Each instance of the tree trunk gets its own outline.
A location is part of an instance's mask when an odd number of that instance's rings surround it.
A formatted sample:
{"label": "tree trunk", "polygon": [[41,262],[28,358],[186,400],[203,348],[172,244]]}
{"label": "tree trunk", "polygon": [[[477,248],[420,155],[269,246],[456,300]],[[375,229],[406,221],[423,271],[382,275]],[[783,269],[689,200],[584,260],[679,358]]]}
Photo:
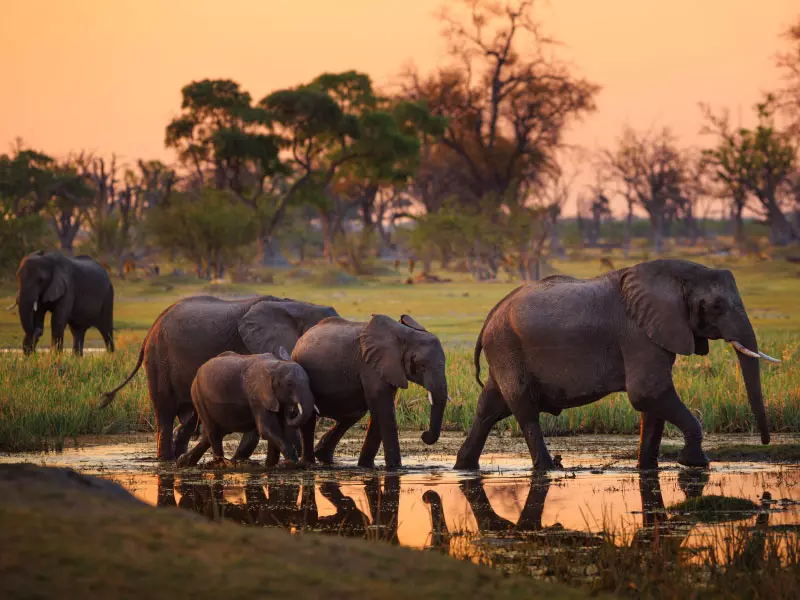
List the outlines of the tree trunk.
{"label": "tree trunk", "polygon": [[326,212],[321,213],[321,218],[323,237],[323,253],[325,258],[330,264],[334,263],[333,225],[331,219],[330,214]]}
{"label": "tree trunk", "polygon": [[[283,268],[287,268],[291,266],[288,260],[282,252],[278,240],[271,236],[265,234],[260,236],[258,241],[261,255],[261,263],[263,267]],[[301,256],[302,254],[302,243],[301,245]]]}
{"label": "tree trunk", "polygon": [[768,216],[770,227],[770,233],[771,243],[776,246],[784,246],[788,244],[796,237],[791,225],[782,211],[775,201],[771,200],[768,205]]}
{"label": "tree trunk", "polygon": [[663,228],[664,224],[663,219],[663,214],[659,212],[655,211],[651,213],[651,222],[654,256],[660,256],[662,251],[663,243],[663,235],[664,231]]}
{"label": "tree trunk", "polygon": [[624,256],[626,259],[629,257],[631,241],[632,231],[633,203],[628,202],[628,210],[626,218],[625,236],[624,245]]}

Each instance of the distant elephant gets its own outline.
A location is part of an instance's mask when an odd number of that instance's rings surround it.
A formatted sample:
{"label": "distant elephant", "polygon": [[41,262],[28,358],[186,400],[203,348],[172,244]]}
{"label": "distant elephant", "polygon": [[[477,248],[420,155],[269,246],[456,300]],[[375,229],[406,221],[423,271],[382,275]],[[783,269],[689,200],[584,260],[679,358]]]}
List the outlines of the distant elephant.
{"label": "distant elephant", "polygon": [[485,350],[490,374],[478,401],[477,414],[457,457],[456,469],[476,469],[489,432],[495,423],[513,413],[520,425],[536,469],[548,470],[555,467],[544,442],[539,422],[540,413],[560,414],[563,409],[592,403],[613,392],[626,391],[633,407],[642,414],[638,465],[643,469],[656,468],[665,420],[680,428],[686,442],[677,459],[682,465],[706,467],[709,462],[701,447],[702,425],[681,401],[673,385],[672,370],[676,355],[708,354],[708,339],[724,339],[736,348],[749,400],[765,445],[771,440],[761,391],[759,357],[776,361],[758,350],[757,342],[732,273],[681,260],[656,260],[624,268],[587,281],[558,275],[513,290],[491,310],[478,337],[474,354],[476,377],[480,382],[480,353]]}
{"label": "distant elephant", "polygon": [[296,448],[287,436],[287,428],[300,428],[314,413],[314,402],[307,374],[300,365],[291,361],[285,350],[281,347],[280,358],[268,353],[253,355],[243,355],[228,351],[204,363],[198,370],[191,388],[192,400],[203,429],[200,441],[193,449],[179,458],[178,467],[194,466],[210,447],[217,461],[225,464],[222,442],[225,435],[236,432],[247,433],[256,429],[260,437],[277,446],[286,459],[293,462],[298,462]]}
{"label": "distant elephant", "polygon": [[[264,296],[240,300],[225,300],[209,296],[197,296],[180,300],[161,313],[145,337],[135,368],[121,385],[103,395],[102,407],[107,406],[145,362],[150,397],[153,402],[157,432],[157,456],[163,460],[173,460],[186,452],[191,435],[196,430],[197,418],[191,399],[191,386],[198,369],[202,364],[225,351],[247,354],[278,353],[281,346],[290,352],[299,337],[324,318],[338,315],[332,307],[271,296]],[[259,443],[258,433],[254,430],[243,436],[233,460],[247,459]],[[173,434],[172,429],[176,416],[181,424]]]}
{"label": "distant elephant", "polygon": [[338,421],[322,438],[312,454],[316,414],[302,428],[303,461],[313,463],[316,456],[322,463],[332,464],[334,450],[344,433],[370,411],[370,421],[358,464],[371,469],[381,441],[384,448],[385,465],[389,468],[400,467],[401,460],[395,410],[395,399],[398,388],[407,388],[409,380],[428,389],[431,406],[430,429],[421,435],[425,444],[434,444],[439,438],[448,394],[445,370],[445,356],[439,339],[406,314],[398,322],[384,315],[374,315],[369,323],[353,322],[336,317],[325,319],[302,336],[292,352],[292,359],[300,364],[308,373],[320,416]]}
{"label": "distant elephant", "polygon": [[28,355],[35,351],[36,345],[44,330],[44,319],[47,312],[51,312],[51,351],[62,351],[65,327],[69,326],[73,339],[73,353],[79,356],[83,354],[85,332],[92,327],[98,328],[103,338],[108,352],[114,352],[113,327],[113,313],[114,289],[107,273],[95,260],[88,256],[69,257],[57,252],[45,253],[38,251],[23,258],[17,271],[18,289],[16,300],[21,324],[24,331],[23,352]]}

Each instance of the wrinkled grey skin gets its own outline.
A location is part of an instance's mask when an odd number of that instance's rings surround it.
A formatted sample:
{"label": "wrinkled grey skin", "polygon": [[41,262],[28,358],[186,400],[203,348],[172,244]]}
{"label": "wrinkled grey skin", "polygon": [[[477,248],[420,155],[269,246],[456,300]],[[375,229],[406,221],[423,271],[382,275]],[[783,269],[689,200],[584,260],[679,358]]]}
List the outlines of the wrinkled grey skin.
{"label": "wrinkled grey skin", "polygon": [[62,351],[65,330],[68,325],[73,336],[73,354],[83,355],[85,332],[92,327],[98,328],[103,338],[108,352],[114,352],[113,327],[113,312],[114,290],[106,270],[89,256],[68,257],[58,252],[45,253],[38,251],[23,258],[17,271],[18,289],[16,300],[21,325],[24,331],[23,350],[26,356],[34,352],[39,339],[43,333],[45,314],[51,312],[51,350]]}
{"label": "wrinkled grey skin", "polygon": [[[477,376],[480,384],[479,354],[484,350],[490,373],[478,402],[476,417],[457,458],[456,469],[476,469],[490,428],[498,421],[513,414],[520,424],[536,469],[545,470],[555,467],[543,439],[538,417],[542,412],[557,415],[564,409],[594,402],[613,392],[627,391],[632,406],[641,413],[639,468],[657,468],[657,461],[665,420],[683,432],[685,443],[677,462],[689,466],[708,466],[708,460],[701,447],[702,431],[700,423],[681,401],[673,385],[672,370],[676,355],[707,354],[709,338],[738,342],[757,353],[757,341],[732,274],[726,270],[715,270],[687,261],[657,259],[586,281],[558,275],[515,289],[491,310],[476,343],[475,358]],[[759,360],[737,353],[750,404],[765,445],[770,439],[761,390]]]}
{"label": "wrinkled grey skin", "polygon": [[256,430],[261,438],[275,445],[289,461],[298,462],[296,449],[287,435],[288,429],[301,427],[314,413],[314,401],[307,374],[296,362],[280,359],[269,353],[253,355],[241,355],[234,352],[225,352],[200,366],[191,389],[193,404],[203,426],[202,438],[193,449],[179,458],[178,466],[194,466],[210,447],[216,459],[224,461],[222,441],[225,435],[235,432],[247,433]]}
{"label": "wrinkled grey skin", "polygon": [[[191,386],[198,369],[207,361],[227,350],[241,354],[261,354],[267,352],[278,355],[280,348],[291,351],[299,337],[324,318],[338,315],[332,307],[267,296],[238,300],[225,300],[209,296],[197,296],[181,300],[169,307],[158,317],[145,338],[136,367],[124,382],[112,391],[105,393],[101,408],[111,402],[118,391],[132,379],[144,362],[146,368],[149,392],[154,408],[157,432],[157,455],[160,460],[173,460],[186,452],[190,437],[196,428],[197,418],[191,399]],[[244,459],[250,456],[259,442],[258,433],[254,430],[243,437],[234,459]],[[173,424],[176,416],[181,423],[173,434]]]}
{"label": "wrinkled grey skin", "polygon": [[425,444],[434,444],[438,439],[448,395],[445,371],[445,357],[440,341],[410,317],[403,314],[400,323],[384,315],[374,315],[369,323],[350,322],[337,317],[324,320],[301,337],[292,353],[292,359],[301,365],[308,373],[320,416],[338,421],[322,438],[312,454],[316,414],[302,428],[303,461],[311,464],[316,459],[328,464],[332,463],[334,450],[344,433],[369,411],[370,419],[365,441],[359,459],[359,466],[372,468],[379,446],[383,443],[386,468],[401,467],[401,460],[395,410],[395,398],[398,388],[407,388],[409,381],[422,386],[431,393],[431,410],[430,429],[421,435]]}

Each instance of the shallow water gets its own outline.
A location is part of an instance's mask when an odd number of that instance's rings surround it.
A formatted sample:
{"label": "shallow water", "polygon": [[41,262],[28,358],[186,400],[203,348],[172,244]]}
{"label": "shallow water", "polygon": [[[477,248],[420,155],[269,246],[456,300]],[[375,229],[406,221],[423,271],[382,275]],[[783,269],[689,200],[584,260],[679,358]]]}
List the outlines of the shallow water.
{"label": "shallow water", "polygon": [[[631,460],[610,461],[608,457],[636,446],[631,437],[576,436],[552,443],[572,469],[541,476],[531,475],[529,456],[510,452],[483,455],[481,473],[453,471],[454,455],[440,454],[404,456],[404,469],[398,472],[357,469],[355,458],[343,458],[336,466],[297,471],[283,467],[268,470],[256,462],[244,469],[213,471],[203,469],[177,470],[155,461],[152,442],[100,445],[54,454],[28,454],[0,456],[0,462],[29,462],[70,467],[116,481],[145,502],[159,506],[178,506],[216,519],[223,518],[247,525],[271,526],[385,540],[416,548],[436,548],[464,558],[492,563],[493,551],[544,538],[561,543],[599,544],[602,534],[621,545],[652,537],[655,528],[686,548],[706,548],[711,537],[730,534],[730,528],[788,530],[795,536],[800,528],[800,466],[781,466],[750,463],[714,463],[709,471],[680,468],[666,461],[659,472],[639,473]],[[712,523],[669,509],[687,499],[710,495],[743,498],[755,503],[753,507],[716,516],[723,522]]]}

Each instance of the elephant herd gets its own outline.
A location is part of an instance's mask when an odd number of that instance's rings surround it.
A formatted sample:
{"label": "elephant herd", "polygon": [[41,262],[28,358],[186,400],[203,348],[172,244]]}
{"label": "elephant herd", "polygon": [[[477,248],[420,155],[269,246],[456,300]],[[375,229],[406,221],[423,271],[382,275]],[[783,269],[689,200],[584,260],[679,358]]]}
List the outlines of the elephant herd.
{"label": "elephant herd", "polygon": [[[336,446],[346,432],[369,412],[369,424],[357,464],[370,469],[382,443],[386,469],[402,466],[394,397],[411,382],[426,388],[430,405],[430,428],[421,435],[426,445],[438,442],[448,398],[445,354],[439,339],[407,314],[398,320],[375,314],[367,323],[343,320],[333,307],[267,295],[238,301],[204,296],[184,298],[162,311],[146,335],[135,368],[121,385],[105,394],[101,406],[107,406],[144,364],[156,421],[158,458],[187,466],[196,464],[210,447],[217,463],[226,464],[221,439],[233,431],[243,433],[233,461],[249,459],[261,439],[268,441],[267,465],[276,464],[281,456],[303,465],[332,463]],[[654,260],[585,280],[558,275],[516,288],[491,309],[478,336],[474,355],[476,378],[482,389],[473,423],[457,456],[456,469],[476,469],[490,430],[500,420],[513,415],[519,423],[536,471],[555,468],[543,438],[539,416],[594,402],[611,393],[626,391],[633,407],[642,414],[638,467],[655,469],[665,423],[670,422],[682,432],[685,442],[677,462],[687,466],[707,467],[700,422],[681,401],[673,384],[672,370],[676,355],[708,354],[710,339],[723,339],[736,349],[750,405],[764,445],[771,439],[761,389],[759,359],[780,362],[760,351],[732,273],[681,260]],[[65,326],[72,328],[75,354],[82,354],[84,333],[90,327],[99,328],[109,351],[113,351],[113,288],[106,272],[92,258],[35,253],[23,259],[17,274],[19,287],[16,303],[25,335],[23,351],[31,353],[42,333],[45,313],[52,312],[53,349],[61,349]],[[322,416],[335,422],[314,447],[316,421]],[[481,382],[481,353],[488,363],[488,378]],[[200,440],[191,451],[188,442],[201,429]]]}

